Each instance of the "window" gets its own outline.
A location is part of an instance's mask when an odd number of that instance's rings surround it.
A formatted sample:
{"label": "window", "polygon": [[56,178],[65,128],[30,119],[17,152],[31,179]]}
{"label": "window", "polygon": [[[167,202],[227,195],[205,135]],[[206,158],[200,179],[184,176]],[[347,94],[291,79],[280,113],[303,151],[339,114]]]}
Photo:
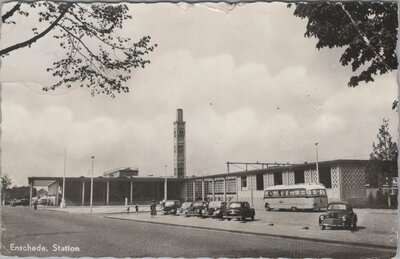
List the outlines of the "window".
{"label": "window", "polygon": [[302,170],[295,170],[294,173],[295,180],[295,184],[304,183],[305,183],[304,175],[304,171]]}
{"label": "window", "polygon": [[274,190],[276,191],[272,191],[272,196],[275,197],[279,197],[280,195],[278,190]]}
{"label": "window", "polygon": [[274,175],[274,185],[282,185],[283,181],[282,180],[282,172],[275,172]]}
{"label": "window", "polygon": [[300,195],[306,195],[306,190],[304,189],[300,189]]}
{"label": "window", "polygon": [[247,188],[247,176],[241,176],[241,184],[242,190],[246,188]]}
{"label": "window", "polygon": [[323,184],[326,188],[332,188],[331,177],[331,172],[330,167],[324,167],[319,169],[319,182]]}
{"label": "window", "polygon": [[257,175],[256,176],[256,184],[257,190],[264,190],[264,187],[263,174],[259,174]]}
{"label": "window", "polygon": [[318,196],[322,195],[323,196],[327,195],[326,194],[326,191],[323,189],[313,189],[315,190],[311,190],[311,195]]}

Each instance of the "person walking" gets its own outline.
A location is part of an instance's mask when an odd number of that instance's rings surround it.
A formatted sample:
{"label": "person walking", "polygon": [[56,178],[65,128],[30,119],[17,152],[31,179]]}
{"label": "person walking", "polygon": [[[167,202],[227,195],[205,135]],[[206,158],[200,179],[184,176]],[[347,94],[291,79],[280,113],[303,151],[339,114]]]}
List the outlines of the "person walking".
{"label": "person walking", "polygon": [[138,214],[139,211],[139,207],[137,203],[135,206],[136,215],[137,214]]}
{"label": "person walking", "polygon": [[154,200],[152,200],[150,207],[151,218],[152,217],[156,215],[156,204]]}

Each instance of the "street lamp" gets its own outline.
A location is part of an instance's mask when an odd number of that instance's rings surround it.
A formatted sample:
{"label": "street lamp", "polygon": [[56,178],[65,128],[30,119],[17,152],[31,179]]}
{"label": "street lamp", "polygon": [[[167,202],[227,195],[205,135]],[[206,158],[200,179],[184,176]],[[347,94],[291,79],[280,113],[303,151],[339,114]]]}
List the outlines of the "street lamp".
{"label": "street lamp", "polygon": [[167,201],[167,165],[165,165],[165,176],[164,191],[164,201]]}
{"label": "street lamp", "polygon": [[93,176],[94,166],[94,162],[95,156],[91,156],[92,169],[91,172],[91,186],[90,201],[90,212],[92,212],[93,200]]}
{"label": "street lamp", "polygon": [[320,143],[315,143],[316,149],[316,169],[318,176],[319,174],[318,159],[318,144]]}
{"label": "street lamp", "polygon": [[65,185],[66,169],[66,152],[67,152],[65,148],[64,157],[64,168],[63,181],[62,196],[62,200],[60,206],[61,208],[65,208],[66,207],[65,194],[65,189],[66,185]]}

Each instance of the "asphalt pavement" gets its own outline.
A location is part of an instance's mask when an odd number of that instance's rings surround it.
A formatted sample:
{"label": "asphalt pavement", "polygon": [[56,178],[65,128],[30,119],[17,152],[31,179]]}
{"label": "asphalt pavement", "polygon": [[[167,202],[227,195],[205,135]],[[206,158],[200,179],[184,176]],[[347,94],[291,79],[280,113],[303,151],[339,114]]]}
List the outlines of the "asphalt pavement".
{"label": "asphalt pavement", "polygon": [[2,246],[0,251],[3,255],[18,256],[59,256],[80,257],[84,256],[99,257],[220,257],[312,257],[352,258],[368,258],[372,257],[387,258],[394,257],[396,252],[394,249],[359,247],[343,244],[333,244],[301,240],[236,233],[214,230],[198,229],[176,226],[105,218],[102,214],[61,213],[56,211],[34,210],[29,207],[21,208],[3,207],[1,212],[2,226]]}

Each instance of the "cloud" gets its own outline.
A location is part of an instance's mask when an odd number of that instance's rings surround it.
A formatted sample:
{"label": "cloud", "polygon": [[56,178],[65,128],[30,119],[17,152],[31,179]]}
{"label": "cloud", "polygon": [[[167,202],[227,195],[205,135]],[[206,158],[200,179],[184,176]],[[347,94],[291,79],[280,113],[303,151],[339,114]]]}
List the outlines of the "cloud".
{"label": "cloud", "polygon": [[[23,52],[24,62],[20,62],[21,54],[4,60],[2,70],[2,170],[11,174],[16,183],[25,185],[28,176],[52,175],[61,177],[63,170],[63,153],[67,147],[67,174],[73,176],[87,175],[90,165],[90,156],[95,154],[95,175],[120,166],[137,166],[141,175],[164,175],[164,165],[168,165],[169,173],[173,172],[173,124],[176,108],[183,108],[187,127],[187,165],[188,175],[226,172],[226,161],[246,161],[302,163],[315,160],[315,142],[320,142],[320,160],[344,158],[367,158],[383,117],[390,118],[392,133],[396,139],[397,114],[390,109],[390,104],[396,97],[396,79],[394,74],[380,76],[375,82],[354,88],[347,88],[349,71],[337,64],[338,50],[315,50],[315,41],[303,37],[305,22],[295,18],[285,4],[265,4],[258,3],[237,8],[229,14],[212,12],[203,8],[193,7],[185,13],[172,5],[133,5],[134,23],[120,31],[124,35],[149,35],[160,45],[150,57],[152,62],[146,69],[134,71],[130,82],[131,92],[112,99],[106,96],[91,97],[84,88],[58,94],[45,94],[40,91],[41,85],[52,79],[42,70],[55,55],[46,50],[46,41]],[[2,26],[3,38],[12,37],[5,33]],[[32,71],[19,77],[20,71]],[[40,56],[42,61],[34,63]]]}

